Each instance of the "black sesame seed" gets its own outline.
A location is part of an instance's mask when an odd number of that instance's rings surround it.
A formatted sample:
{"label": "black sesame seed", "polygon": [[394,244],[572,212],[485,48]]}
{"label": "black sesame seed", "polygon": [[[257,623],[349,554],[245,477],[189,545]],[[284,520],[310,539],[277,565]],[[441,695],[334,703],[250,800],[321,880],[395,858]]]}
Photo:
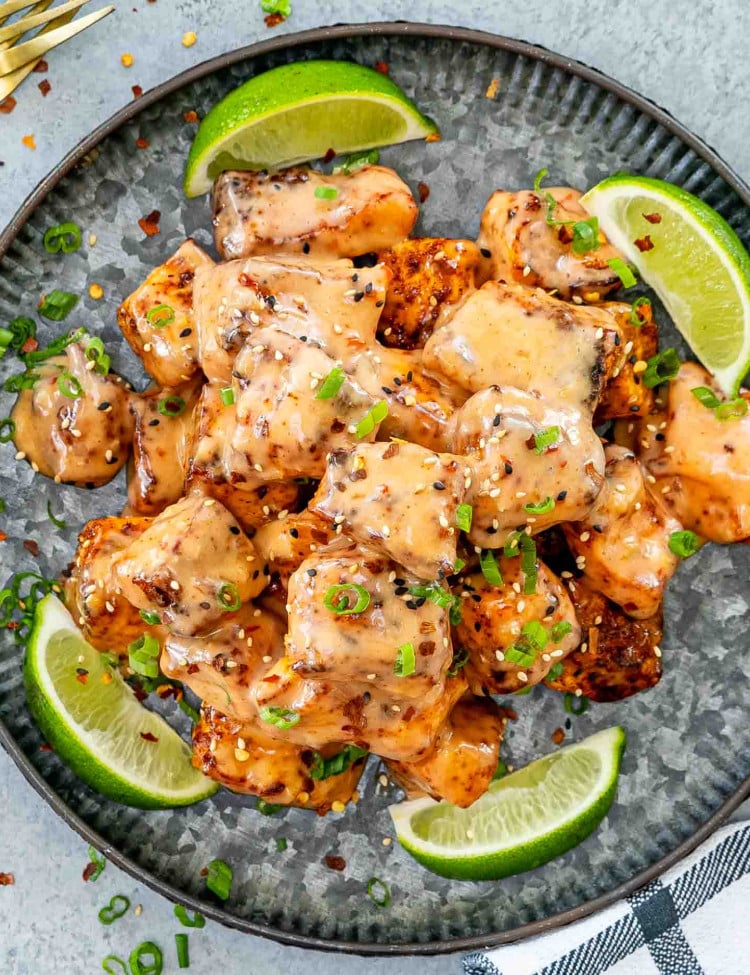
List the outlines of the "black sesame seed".
{"label": "black sesame seed", "polygon": [[357,282],[359,277],[358,273],[354,273],[352,277],[352,281],[356,283]]}
{"label": "black sesame seed", "polygon": [[509,462],[506,461],[504,464],[504,468],[506,475],[512,475],[513,473],[513,465]]}
{"label": "black sesame seed", "polygon": [[239,527],[235,526],[230,526],[230,532],[235,535],[239,535],[240,531]]}
{"label": "black sesame seed", "polygon": [[445,490],[445,486],[444,482],[438,480],[438,481],[433,482],[433,488],[436,490],[441,491]]}
{"label": "black sesame seed", "polygon": [[471,593],[471,598],[474,602],[479,603],[482,601],[482,596],[478,593]]}
{"label": "black sesame seed", "polygon": [[299,533],[298,529],[294,528],[290,528],[289,533],[292,538],[297,539],[299,538]]}
{"label": "black sesame seed", "polygon": [[561,502],[565,500],[568,492],[564,490],[558,493],[556,500]]}
{"label": "black sesame seed", "polygon": [[268,306],[273,310],[275,306],[276,302],[276,297],[270,295],[265,299]]}
{"label": "black sesame seed", "polygon": [[390,388],[386,386],[382,386],[381,388],[384,393],[388,395],[392,395],[394,391]]}
{"label": "black sesame seed", "polygon": [[302,246],[303,253],[308,254],[310,251],[310,246],[309,242],[305,241]]}
{"label": "black sesame seed", "polygon": [[407,380],[410,384],[413,380],[413,372],[410,370],[407,374]]}
{"label": "black sesame seed", "polygon": [[268,491],[268,487],[266,485],[262,485],[257,491],[257,495],[259,499],[264,499]]}
{"label": "black sesame seed", "polygon": [[660,442],[665,440],[665,435],[662,433],[656,433],[655,436],[655,440]]}
{"label": "black sesame seed", "polygon": [[640,411],[640,406],[638,405],[633,405],[630,407],[630,411],[636,413]]}
{"label": "black sesame seed", "polygon": [[493,427],[497,427],[500,425],[501,421],[501,416],[500,414],[496,414],[493,419],[493,424],[492,422]]}
{"label": "black sesame seed", "polygon": [[311,569],[306,570],[307,574],[312,577],[315,577],[317,574],[317,570],[313,568],[309,568]]}
{"label": "black sesame seed", "polygon": [[105,401],[105,402],[100,403],[98,407],[96,408],[100,411],[105,411],[110,408],[110,403]]}
{"label": "black sesame seed", "polygon": [[364,292],[360,291],[360,292],[355,293],[353,297],[354,302],[360,302],[364,297]]}
{"label": "black sesame seed", "polygon": [[184,338],[185,338],[192,334],[192,328],[188,327],[186,327],[179,333],[179,337]]}
{"label": "black sesame seed", "polygon": [[380,300],[375,303],[375,307],[380,308],[385,304],[384,300]]}
{"label": "black sesame seed", "polygon": [[426,601],[426,597],[420,597],[416,600],[416,604],[417,608],[421,608],[425,603]]}
{"label": "black sesame seed", "polygon": [[481,630],[481,623],[478,621],[474,623],[474,628],[476,632],[480,632]]}
{"label": "black sesame seed", "polygon": [[395,590],[395,595],[399,596],[407,594],[409,591],[408,587],[403,585],[399,585]]}
{"label": "black sesame seed", "polygon": [[490,250],[486,248],[481,248],[480,251],[481,255],[486,258],[490,258],[492,256]]}
{"label": "black sesame seed", "polygon": [[152,427],[155,426],[159,425],[160,423],[159,419],[153,418],[155,419],[150,420],[148,425]]}
{"label": "black sesame seed", "polygon": [[549,616],[554,614],[556,609],[556,605],[549,605],[548,607],[547,605],[545,612],[545,616]]}
{"label": "black sesame seed", "polygon": [[393,580],[396,586],[402,586],[406,584],[404,579],[397,578]]}
{"label": "black sesame seed", "polygon": [[104,459],[107,465],[112,465],[117,463],[118,461],[118,457],[114,456],[108,459]]}
{"label": "black sesame seed", "polygon": [[594,524],[596,525],[592,525],[595,532],[601,534],[604,530],[603,526]]}
{"label": "black sesame seed", "polygon": [[394,377],[394,384],[399,387],[403,384],[402,383],[401,379],[397,377]]}
{"label": "black sesame seed", "polygon": [[493,526],[491,526],[486,529],[486,534],[491,535],[495,535],[493,534],[497,533],[498,529]]}
{"label": "black sesame seed", "polygon": [[309,340],[308,339],[306,335],[304,336],[300,336],[300,341],[304,343],[305,343]]}
{"label": "black sesame seed", "polygon": [[265,564],[263,570],[263,574],[266,576],[270,576],[270,568],[268,564]]}
{"label": "black sesame seed", "polygon": [[255,569],[252,576],[253,580],[254,580],[258,578],[260,574],[260,571],[256,569],[256,571]]}
{"label": "black sesame seed", "polygon": [[353,263],[356,268],[370,268],[375,266],[378,262],[378,256],[376,252],[369,252],[369,253],[353,258]]}
{"label": "black sesame seed", "polygon": [[211,608],[211,604],[206,601],[204,601],[199,604],[201,609],[205,610],[209,610]]}
{"label": "black sesame seed", "polygon": [[370,294],[373,290],[373,286],[372,282],[368,282],[365,287],[365,292],[366,294]]}
{"label": "black sesame seed", "polygon": [[614,343],[615,347],[619,347],[621,343],[621,339],[619,334],[615,333],[614,339]]}

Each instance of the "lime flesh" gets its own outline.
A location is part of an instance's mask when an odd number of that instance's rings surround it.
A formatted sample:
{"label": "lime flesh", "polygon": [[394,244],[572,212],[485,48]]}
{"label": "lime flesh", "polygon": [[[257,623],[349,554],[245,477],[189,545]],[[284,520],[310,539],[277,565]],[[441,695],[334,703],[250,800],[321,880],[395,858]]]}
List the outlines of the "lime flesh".
{"label": "lime flesh", "polygon": [[401,845],[424,866],[441,876],[469,880],[491,880],[530,870],[564,853],[578,844],[596,828],[606,814],[614,798],[625,737],[622,728],[613,727],[537,760],[524,768],[493,782],[486,793],[466,809],[426,798],[391,806],[389,810]]}
{"label": "lime flesh", "polygon": [[705,367],[712,373],[721,389],[729,396],[735,396],[742,380],[750,368],[750,257],[736,234],[718,213],[700,199],[675,185],[647,177],[617,175],[604,180],[583,196],[582,203],[587,210],[598,217],[603,230],[660,297],[678,329]]}
{"label": "lime flesh", "polygon": [[438,134],[435,122],[420,113],[417,107],[393,81],[370,68],[344,61],[304,61],[278,67],[252,78],[215,105],[202,121],[188,157],[184,182],[186,194],[191,197],[208,192],[217,174],[229,169],[276,170],[302,162],[323,157],[331,148],[337,153],[349,153]]}
{"label": "lime flesh", "polygon": [[91,787],[114,800],[135,807],[156,809],[191,804],[214,794],[219,787],[192,766],[190,748],[161,717],[142,706],[117,672],[107,664],[102,654],[85,641],[67,610],[55,596],[49,594],[39,603],[24,660],[24,677],[29,707],[36,722],[60,758]]}

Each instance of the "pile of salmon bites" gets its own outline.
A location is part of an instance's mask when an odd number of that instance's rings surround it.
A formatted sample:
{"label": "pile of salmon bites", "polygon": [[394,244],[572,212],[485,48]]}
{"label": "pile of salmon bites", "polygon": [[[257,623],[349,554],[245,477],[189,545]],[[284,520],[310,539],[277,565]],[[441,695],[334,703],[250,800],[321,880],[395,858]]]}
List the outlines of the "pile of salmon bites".
{"label": "pile of salmon bites", "polygon": [[[587,217],[575,190],[503,192],[493,193],[482,215],[479,241],[409,237],[419,212],[408,186],[392,170],[371,164],[352,173],[329,175],[299,167],[276,173],[225,172],[215,183],[213,224],[219,264],[189,239],[122,304],[117,321],[154,383],[139,395],[114,374],[93,369],[80,341],[45,362],[35,386],[22,391],[14,411],[17,447],[42,474],[83,487],[105,484],[128,462],[128,501],[125,513],[88,522],[65,582],[65,600],[92,645],[118,654],[127,673],[128,646],[145,632],[159,640],[162,674],[191,688],[203,703],[193,735],[194,763],[229,789],[323,812],[352,800],[368,754],[378,755],[405,789],[469,806],[491,782],[508,713],[494,699],[538,684],[599,701],[614,701],[654,685],[661,676],[661,606],[665,587],[679,564],[669,540],[685,529],[722,544],[750,537],[750,483],[742,462],[750,449],[750,416],[726,424],[691,395],[692,387],[714,385],[699,365],[686,363],[667,388],[644,381],[658,339],[649,304],[606,301],[621,282],[612,267],[620,256],[599,231],[583,254],[568,228]],[[73,377],[80,395],[61,393],[60,375]]]}

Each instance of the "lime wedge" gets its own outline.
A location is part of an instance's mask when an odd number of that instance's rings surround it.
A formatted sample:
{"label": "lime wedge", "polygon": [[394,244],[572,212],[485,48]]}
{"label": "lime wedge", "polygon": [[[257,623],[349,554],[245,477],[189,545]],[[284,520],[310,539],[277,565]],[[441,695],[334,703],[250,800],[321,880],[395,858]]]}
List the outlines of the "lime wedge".
{"label": "lime wedge", "polygon": [[420,113],[417,107],[393,81],[376,71],[352,62],[313,60],[283,65],[250,79],[214,106],[202,121],[188,156],[184,184],[186,195],[193,197],[209,192],[216,176],[228,169],[275,170],[324,156],[331,148],[337,153],[349,153],[438,134],[437,124]]}
{"label": "lime wedge", "polygon": [[486,793],[466,809],[425,798],[390,806],[389,810],[401,845],[429,870],[446,877],[469,880],[491,880],[530,870],[562,854],[577,845],[595,829],[607,812],[614,798],[625,735],[621,728],[613,727],[535,761],[526,767],[492,783]]}
{"label": "lime wedge", "polygon": [[116,671],[108,666],[103,655],[84,640],[68,611],[56,597],[50,594],[38,603],[24,661],[24,676],[29,707],[36,722],[60,758],[91,787],[114,800],[134,807],[156,809],[192,804],[214,794],[219,787],[192,766],[190,748],[161,717],[143,707]]}
{"label": "lime wedge", "polygon": [[750,368],[750,257],[736,234],[721,216],[703,201],[675,185],[655,179],[624,174],[607,178],[583,196],[582,205],[598,218],[604,231],[660,297],[677,327],[702,363],[714,376],[718,384],[728,396],[735,396],[742,380]]}

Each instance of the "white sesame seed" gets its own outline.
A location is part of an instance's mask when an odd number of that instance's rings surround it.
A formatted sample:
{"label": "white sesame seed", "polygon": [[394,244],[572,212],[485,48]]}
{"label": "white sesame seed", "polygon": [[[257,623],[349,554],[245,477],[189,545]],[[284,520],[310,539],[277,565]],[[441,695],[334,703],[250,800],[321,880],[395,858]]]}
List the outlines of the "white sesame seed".
{"label": "white sesame seed", "polygon": [[662,656],[662,652],[660,648],[661,647],[656,646],[652,649],[654,649],[654,653],[657,658],[661,658]]}
{"label": "white sesame seed", "polygon": [[586,542],[590,539],[591,535],[589,531],[584,531],[579,537],[580,541],[585,543]]}
{"label": "white sesame seed", "polygon": [[521,671],[517,674],[518,679],[523,683],[527,683],[528,681],[528,676],[525,672]]}

